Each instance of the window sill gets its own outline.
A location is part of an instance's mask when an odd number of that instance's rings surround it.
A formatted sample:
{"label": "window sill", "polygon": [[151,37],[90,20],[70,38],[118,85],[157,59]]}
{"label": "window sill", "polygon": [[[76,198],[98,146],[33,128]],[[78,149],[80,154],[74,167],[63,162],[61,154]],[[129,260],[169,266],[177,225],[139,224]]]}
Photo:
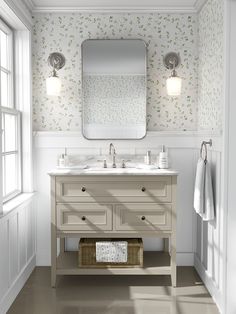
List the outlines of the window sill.
{"label": "window sill", "polygon": [[21,193],[21,194],[12,199],[4,204],[3,205],[3,212],[4,213],[0,214],[0,218],[2,218],[7,215],[14,210],[23,204],[32,199],[35,193]]}

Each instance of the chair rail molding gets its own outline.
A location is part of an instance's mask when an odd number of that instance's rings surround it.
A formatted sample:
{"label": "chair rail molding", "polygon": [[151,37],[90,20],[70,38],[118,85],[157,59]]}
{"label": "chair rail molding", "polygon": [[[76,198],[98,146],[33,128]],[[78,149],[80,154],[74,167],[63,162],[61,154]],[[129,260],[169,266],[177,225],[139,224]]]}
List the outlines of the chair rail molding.
{"label": "chair rail molding", "polygon": [[[213,151],[222,151],[222,136],[221,132],[217,132],[197,131],[186,131],[182,132],[170,131],[163,131],[159,132],[153,131],[148,131],[145,137],[140,140],[113,140],[117,147],[121,147],[123,152],[127,147],[127,153],[129,148],[131,154],[139,153],[134,149],[149,148],[154,151],[157,149],[158,153],[163,143],[169,148],[195,148],[200,150],[201,141],[212,139],[213,144],[210,150]],[[110,143],[110,140],[88,140],[84,138],[81,132],[77,131],[35,131],[33,136],[34,138],[34,148],[61,148],[66,147],[70,148],[91,149],[100,149],[103,147],[107,147],[107,143]]]}

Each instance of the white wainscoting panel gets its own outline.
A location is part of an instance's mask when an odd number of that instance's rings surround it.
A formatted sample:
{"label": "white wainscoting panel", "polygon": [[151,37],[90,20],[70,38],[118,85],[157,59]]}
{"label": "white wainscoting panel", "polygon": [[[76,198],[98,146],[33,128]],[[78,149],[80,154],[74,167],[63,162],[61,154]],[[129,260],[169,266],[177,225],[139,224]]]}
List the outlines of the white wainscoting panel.
{"label": "white wainscoting panel", "polygon": [[[212,222],[203,222],[199,216],[195,214],[196,228],[196,245],[194,263],[195,267],[219,308],[222,309],[223,305],[223,296],[224,268],[223,245],[224,241],[222,241],[223,236],[224,218],[225,220],[222,202],[222,150],[220,145],[214,146],[214,140],[213,142],[213,147],[208,149],[208,161],[210,162],[212,171],[213,188],[215,204],[215,209],[216,219]],[[195,161],[197,161],[199,154],[199,150],[195,150]]]}
{"label": "white wainscoting panel", "polygon": [[17,295],[22,288],[34,268],[36,264],[35,225],[35,217],[33,200],[32,198],[25,202],[4,216],[0,218],[0,250],[1,254],[0,263],[0,314],[5,314],[11,305]]}
{"label": "white wainscoting panel", "polygon": [[[193,265],[194,261],[195,244],[196,238],[195,215],[193,211],[193,193],[195,169],[195,158],[196,146],[199,145],[199,133],[195,132],[148,132],[146,137],[141,140],[112,140],[117,152],[117,158],[121,158],[121,154],[128,155],[145,155],[148,149],[152,151],[153,160],[156,161],[157,156],[161,149],[161,145],[165,144],[168,149],[170,161],[170,166],[179,171],[178,186],[177,254],[177,260],[179,265]],[[44,266],[50,265],[50,179],[47,174],[51,169],[56,167],[59,155],[63,153],[66,146],[68,154],[82,158],[89,156],[107,155],[109,146],[110,140],[88,140],[83,137],[80,132],[35,132],[34,137],[34,144],[35,188],[37,192],[37,265]],[[148,250],[157,248],[162,249],[162,240],[146,239],[145,246]],[[78,239],[71,239],[67,244],[67,249],[77,249],[78,243]],[[220,143],[218,134],[213,140],[219,147]],[[201,134],[207,141],[210,134]]]}
{"label": "white wainscoting panel", "polygon": [[11,218],[9,221],[9,234],[8,232],[9,238],[9,253],[10,273],[10,283],[13,283],[15,280],[19,271],[18,262],[18,240],[17,242],[18,236],[18,213],[16,212]]}
{"label": "white wainscoting panel", "polygon": [[[148,132],[146,137],[141,140],[113,140],[118,156],[125,155],[145,155],[147,150],[151,150],[153,159],[155,161],[163,143],[168,149],[170,166],[179,171],[177,196],[178,205],[177,210],[178,214],[177,221],[177,265],[194,265],[205,284],[215,300],[220,309],[222,305],[222,294],[224,278],[223,239],[224,212],[222,204],[222,134],[213,134],[201,132]],[[89,156],[107,155],[110,141],[106,140],[87,141],[79,132],[37,132],[34,137],[35,151],[35,185],[37,192],[37,265],[50,265],[50,180],[47,172],[57,165],[58,156],[63,153],[65,147],[67,147],[69,155],[78,156],[83,159]],[[212,138],[213,146],[208,148],[209,162],[211,162],[214,188],[216,215],[216,221],[212,223],[203,223],[193,210],[193,194],[195,178],[196,165],[199,155],[201,142]],[[156,249],[162,249],[162,242],[155,239],[145,239],[145,248],[149,250]],[[77,249],[79,239],[71,239],[67,244],[68,249]]]}
{"label": "white wainscoting panel", "polygon": [[1,298],[3,297],[8,289],[9,285],[9,276],[10,270],[9,272],[10,267],[9,262],[9,236],[8,238],[9,232],[9,220],[5,220],[0,222],[0,250],[1,254],[0,263],[0,279],[1,277],[0,284],[0,294]]}
{"label": "white wainscoting panel", "polygon": [[[144,156],[147,150],[151,150],[155,161],[163,143],[168,149],[170,166],[179,171],[177,196],[178,205],[177,210],[178,214],[177,221],[177,265],[194,265],[217,304],[221,309],[223,284],[224,280],[223,239],[224,211],[222,205],[222,139],[221,134],[212,134],[200,132],[148,132],[146,137],[141,140],[113,140],[119,158],[123,154]],[[58,156],[63,153],[66,146],[69,154],[83,159],[89,156],[107,155],[110,141],[106,140],[89,141],[82,137],[80,132],[37,132],[34,137],[35,148],[34,152],[35,162],[35,185],[37,192],[37,265],[50,265],[50,178],[46,173],[57,165]],[[199,157],[201,141],[213,139],[213,146],[208,148],[208,159],[211,163],[215,197],[216,219],[215,223],[203,223],[193,210],[193,194],[195,178],[196,164]],[[147,250],[162,248],[162,241],[151,239],[145,239],[145,246]],[[72,239],[67,244],[67,249],[77,249],[79,239]]]}

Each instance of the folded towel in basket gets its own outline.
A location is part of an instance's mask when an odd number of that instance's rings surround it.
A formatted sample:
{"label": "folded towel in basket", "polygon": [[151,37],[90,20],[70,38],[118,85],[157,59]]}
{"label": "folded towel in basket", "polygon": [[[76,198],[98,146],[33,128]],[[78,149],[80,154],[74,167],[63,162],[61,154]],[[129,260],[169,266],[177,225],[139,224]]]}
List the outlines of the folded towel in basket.
{"label": "folded towel in basket", "polygon": [[118,263],[126,263],[127,261],[127,255],[128,245],[127,241],[100,241],[96,242],[96,260],[97,262]]}

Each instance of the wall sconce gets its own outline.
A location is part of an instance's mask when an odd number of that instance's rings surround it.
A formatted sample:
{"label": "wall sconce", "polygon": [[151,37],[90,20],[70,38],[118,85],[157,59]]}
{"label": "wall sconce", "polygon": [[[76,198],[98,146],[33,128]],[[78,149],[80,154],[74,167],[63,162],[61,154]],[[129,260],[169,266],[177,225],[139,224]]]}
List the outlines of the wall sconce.
{"label": "wall sconce", "polygon": [[57,71],[64,67],[65,63],[65,58],[63,54],[56,52],[54,52],[50,54],[47,61],[48,61],[48,65],[53,68],[51,76],[46,79],[46,85],[47,95],[58,96],[60,96],[61,86],[61,81],[57,74]]}
{"label": "wall sconce", "polygon": [[171,53],[166,54],[164,58],[164,64],[168,70],[169,69],[172,70],[171,75],[166,81],[167,94],[170,96],[178,96],[181,94],[182,80],[177,74],[176,69],[180,63],[180,59],[179,54],[173,52],[169,52]]}

